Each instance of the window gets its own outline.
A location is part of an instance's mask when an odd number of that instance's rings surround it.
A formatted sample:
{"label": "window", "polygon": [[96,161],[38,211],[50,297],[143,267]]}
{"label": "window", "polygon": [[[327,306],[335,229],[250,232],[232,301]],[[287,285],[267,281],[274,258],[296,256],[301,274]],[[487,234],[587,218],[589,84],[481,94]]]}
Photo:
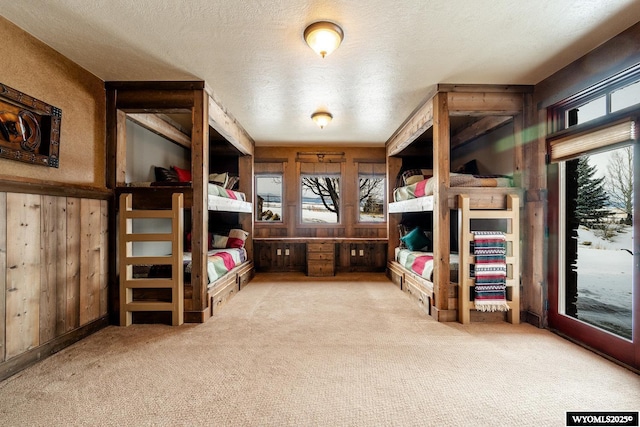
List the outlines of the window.
{"label": "window", "polygon": [[309,224],[335,224],[340,223],[340,174],[301,174],[301,215],[302,223]]}
{"label": "window", "polygon": [[593,90],[577,95],[558,104],[551,109],[553,121],[553,133],[576,125],[584,124],[596,119],[602,119],[629,108],[640,106],[640,78],[638,70],[630,70],[629,72],[600,85],[595,86]]}
{"label": "window", "polygon": [[341,190],[340,186],[341,178],[341,167],[343,163],[340,158],[333,161],[317,154],[318,162],[300,161],[300,168],[301,212],[300,216],[302,224],[339,224],[341,220],[341,205],[340,200]]}
{"label": "window", "polygon": [[283,194],[283,178],[281,173],[277,174],[256,175],[256,221],[267,222],[283,222],[282,198]]}
{"label": "window", "polygon": [[385,203],[385,199],[384,195],[386,186],[385,179],[385,163],[358,163],[359,203],[359,222],[369,222],[376,223],[385,221],[384,209]]}

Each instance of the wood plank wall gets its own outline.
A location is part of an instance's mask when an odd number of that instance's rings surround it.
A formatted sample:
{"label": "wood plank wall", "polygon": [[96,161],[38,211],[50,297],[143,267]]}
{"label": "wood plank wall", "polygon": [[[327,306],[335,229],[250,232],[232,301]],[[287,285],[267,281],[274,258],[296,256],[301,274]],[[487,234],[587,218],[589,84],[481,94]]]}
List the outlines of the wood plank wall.
{"label": "wood plank wall", "polygon": [[107,316],[107,272],[108,204],[106,200],[22,193],[0,192],[0,364],[28,352],[86,325]]}

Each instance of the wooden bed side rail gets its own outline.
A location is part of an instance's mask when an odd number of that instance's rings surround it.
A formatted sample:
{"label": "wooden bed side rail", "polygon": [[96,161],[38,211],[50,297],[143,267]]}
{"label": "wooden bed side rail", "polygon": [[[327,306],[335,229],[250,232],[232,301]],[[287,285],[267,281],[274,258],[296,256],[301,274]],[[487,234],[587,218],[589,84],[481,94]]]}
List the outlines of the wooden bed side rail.
{"label": "wooden bed side rail", "polygon": [[470,311],[474,308],[474,304],[471,300],[471,290],[474,285],[474,279],[470,277],[470,265],[475,262],[470,247],[473,237],[471,220],[507,220],[507,229],[505,236],[507,247],[506,261],[507,265],[507,301],[509,308],[507,319],[510,323],[519,324],[520,312],[520,204],[518,194],[506,194],[505,209],[471,209],[470,195],[460,194],[458,198],[459,226],[460,237],[459,248],[459,296],[458,300],[459,312],[459,321],[464,324],[470,322]]}
{"label": "wooden bed side rail", "polygon": [[[172,197],[172,206],[170,210],[133,210],[133,194],[127,193],[120,195],[118,246],[120,287],[120,326],[129,326],[132,322],[132,313],[136,311],[172,311],[172,325],[181,325],[184,321],[183,248],[183,193],[174,193]],[[133,242],[171,242],[171,255],[165,256],[133,256]],[[133,219],[171,219],[171,231],[167,233],[133,233]],[[142,264],[163,265],[171,265],[171,278],[160,278],[154,279],[133,277],[133,266]],[[171,302],[146,301],[133,301],[133,289],[148,289],[150,288],[167,288],[172,289]]]}

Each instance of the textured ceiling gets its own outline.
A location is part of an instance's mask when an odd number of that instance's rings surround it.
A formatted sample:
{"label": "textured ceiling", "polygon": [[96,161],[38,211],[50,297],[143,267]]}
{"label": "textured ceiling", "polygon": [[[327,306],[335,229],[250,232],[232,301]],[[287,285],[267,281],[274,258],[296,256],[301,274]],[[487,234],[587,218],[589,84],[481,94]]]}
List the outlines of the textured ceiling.
{"label": "textured ceiling", "polygon": [[[535,84],[640,20],[640,0],[403,0],[229,0],[107,0],[0,0],[0,14],[105,81],[128,80],[205,80],[223,106],[238,120],[258,145],[315,144],[382,145],[424,100],[435,83]],[[338,50],[323,60],[306,46],[302,36],[305,26],[317,20],[330,20],[341,25],[346,37]],[[333,113],[334,121],[321,131],[310,119],[310,114],[322,107]]]}

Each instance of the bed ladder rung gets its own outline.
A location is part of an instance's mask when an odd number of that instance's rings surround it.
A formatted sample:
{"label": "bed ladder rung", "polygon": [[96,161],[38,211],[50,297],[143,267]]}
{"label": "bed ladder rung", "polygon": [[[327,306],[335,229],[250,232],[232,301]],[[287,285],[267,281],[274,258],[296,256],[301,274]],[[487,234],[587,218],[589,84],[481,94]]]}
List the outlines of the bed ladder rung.
{"label": "bed ladder rung", "polygon": [[151,264],[160,265],[172,265],[174,261],[173,256],[165,256],[161,257],[155,256],[125,256],[121,258],[127,265],[147,265]]}
{"label": "bed ladder rung", "polygon": [[125,241],[130,242],[143,242],[164,241],[172,241],[172,234],[168,233],[141,233],[139,234],[124,234],[123,237]]}
{"label": "bed ladder rung", "polygon": [[153,311],[173,311],[173,302],[140,301],[133,301],[125,304],[126,310],[130,312],[137,312],[144,311],[142,312]]}
{"label": "bed ladder rung", "polygon": [[121,286],[123,286],[127,289],[150,289],[157,288],[161,289],[166,288],[174,288],[174,280],[170,278],[137,278],[135,279],[128,279],[121,283]]}

